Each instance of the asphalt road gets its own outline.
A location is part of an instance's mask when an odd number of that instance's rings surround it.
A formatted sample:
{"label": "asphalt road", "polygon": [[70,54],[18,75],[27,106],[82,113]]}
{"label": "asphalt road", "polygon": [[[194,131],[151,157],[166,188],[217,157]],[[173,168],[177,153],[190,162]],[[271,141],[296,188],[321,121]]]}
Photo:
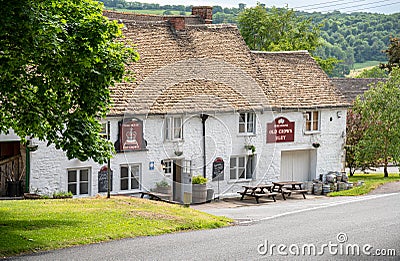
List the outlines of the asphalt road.
{"label": "asphalt road", "polygon": [[[209,209],[205,211],[217,214],[224,211],[227,216],[236,217],[242,223],[227,228],[203,231],[195,231],[158,236],[129,239],[47,252],[34,255],[17,257],[16,260],[256,260],[260,259],[277,260],[400,260],[400,193],[352,198],[297,200],[250,207],[243,207],[231,209]],[[397,256],[379,256],[377,254],[393,255],[395,250]]]}

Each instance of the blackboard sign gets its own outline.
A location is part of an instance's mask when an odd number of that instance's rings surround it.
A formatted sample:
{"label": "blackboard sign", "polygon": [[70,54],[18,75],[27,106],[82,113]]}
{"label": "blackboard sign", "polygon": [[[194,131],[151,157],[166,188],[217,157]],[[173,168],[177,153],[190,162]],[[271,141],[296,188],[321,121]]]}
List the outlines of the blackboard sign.
{"label": "blackboard sign", "polygon": [[222,158],[220,157],[219,157],[215,159],[213,163],[213,170],[212,177],[213,181],[220,180],[224,180],[224,162]]}
{"label": "blackboard sign", "polygon": [[[98,173],[98,192],[107,192],[108,190],[108,170],[106,166],[103,166]],[[111,183],[110,190],[111,192],[112,190],[112,183],[113,185],[112,179],[113,175],[113,171],[111,169],[110,178]]]}

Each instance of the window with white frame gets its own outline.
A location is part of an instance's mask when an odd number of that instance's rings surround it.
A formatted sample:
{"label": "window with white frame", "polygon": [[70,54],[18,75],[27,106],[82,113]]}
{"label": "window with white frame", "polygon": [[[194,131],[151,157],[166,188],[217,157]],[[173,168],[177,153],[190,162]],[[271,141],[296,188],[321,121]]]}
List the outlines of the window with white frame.
{"label": "window with white frame", "polygon": [[87,195],[89,194],[90,182],[90,169],[88,168],[82,168],[80,169],[69,169],[68,172],[68,191],[72,192],[73,195]]}
{"label": "window with white frame", "polygon": [[244,134],[255,134],[256,124],[256,117],[255,113],[251,112],[246,112],[248,113],[240,113],[239,116],[239,133]]}
{"label": "window with white frame", "polygon": [[172,160],[163,160],[162,163],[163,170],[165,174],[165,175],[170,176],[172,174],[172,170],[173,162]]}
{"label": "window with white frame", "polygon": [[99,133],[102,138],[107,139],[108,137],[108,131],[107,122],[103,122],[105,123],[101,123],[101,131]]}
{"label": "window with white frame", "polygon": [[165,120],[165,139],[168,140],[181,140],[183,137],[183,120],[181,116],[167,116]]}
{"label": "window with white frame", "polygon": [[121,165],[120,180],[120,189],[123,190],[128,190],[139,189],[140,171],[140,165],[136,164],[131,164],[127,165]]}
{"label": "window with white frame", "polygon": [[254,179],[255,177],[255,169],[256,165],[255,156],[235,156],[230,158],[230,180],[243,180]]}
{"label": "window with white frame", "polygon": [[319,111],[307,111],[306,114],[306,131],[309,132],[319,131],[320,129],[319,115]]}
{"label": "window with white frame", "polygon": [[187,174],[191,174],[191,160],[184,160],[183,162],[183,166],[182,173]]}

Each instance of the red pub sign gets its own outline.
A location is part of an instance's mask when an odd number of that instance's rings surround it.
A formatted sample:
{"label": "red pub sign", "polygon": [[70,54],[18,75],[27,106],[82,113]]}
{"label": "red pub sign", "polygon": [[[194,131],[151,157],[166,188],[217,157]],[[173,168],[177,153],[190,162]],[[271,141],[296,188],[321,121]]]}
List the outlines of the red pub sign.
{"label": "red pub sign", "polygon": [[120,151],[132,151],[139,150],[143,149],[144,145],[143,138],[143,122],[140,120],[133,118],[129,118],[131,119],[124,119],[121,124],[120,127]]}
{"label": "red pub sign", "polygon": [[272,123],[267,123],[267,143],[289,142],[293,142],[294,140],[295,122],[291,122],[286,118],[284,117],[280,117],[275,119]]}

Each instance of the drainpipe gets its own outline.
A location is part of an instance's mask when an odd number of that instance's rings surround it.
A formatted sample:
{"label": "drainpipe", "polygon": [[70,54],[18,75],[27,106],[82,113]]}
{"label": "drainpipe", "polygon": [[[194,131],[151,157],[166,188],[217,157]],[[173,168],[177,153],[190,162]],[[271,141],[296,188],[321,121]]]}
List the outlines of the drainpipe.
{"label": "drainpipe", "polygon": [[[111,186],[111,166],[110,159],[108,159],[107,162],[107,198],[110,198]],[[107,121],[107,136],[108,142],[110,139],[110,121]]]}
{"label": "drainpipe", "polygon": [[33,145],[31,140],[28,140],[26,143],[26,160],[25,165],[26,163],[25,172],[26,170],[25,177],[25,192],[28,193],[30,192],[30,153],[35,151],[38,149],[38,145]]}
{"label": "drainpipe", "polygon": [[25,181],[25,193],[29,193],[30,181],[30,151],[28,145],[29,145],[29,141],[28,141],[25,147],[26,147],[26,166],[25,170],[26,170],[25,176],[26,174]]}
{"label": "drainpipe", "polygon": [[206,128],[205,124],[207,119],[208,119],[209,115],[205,114],[201,114],[200,117],[202,121],[203,137],[203,177],[206,178]]}

